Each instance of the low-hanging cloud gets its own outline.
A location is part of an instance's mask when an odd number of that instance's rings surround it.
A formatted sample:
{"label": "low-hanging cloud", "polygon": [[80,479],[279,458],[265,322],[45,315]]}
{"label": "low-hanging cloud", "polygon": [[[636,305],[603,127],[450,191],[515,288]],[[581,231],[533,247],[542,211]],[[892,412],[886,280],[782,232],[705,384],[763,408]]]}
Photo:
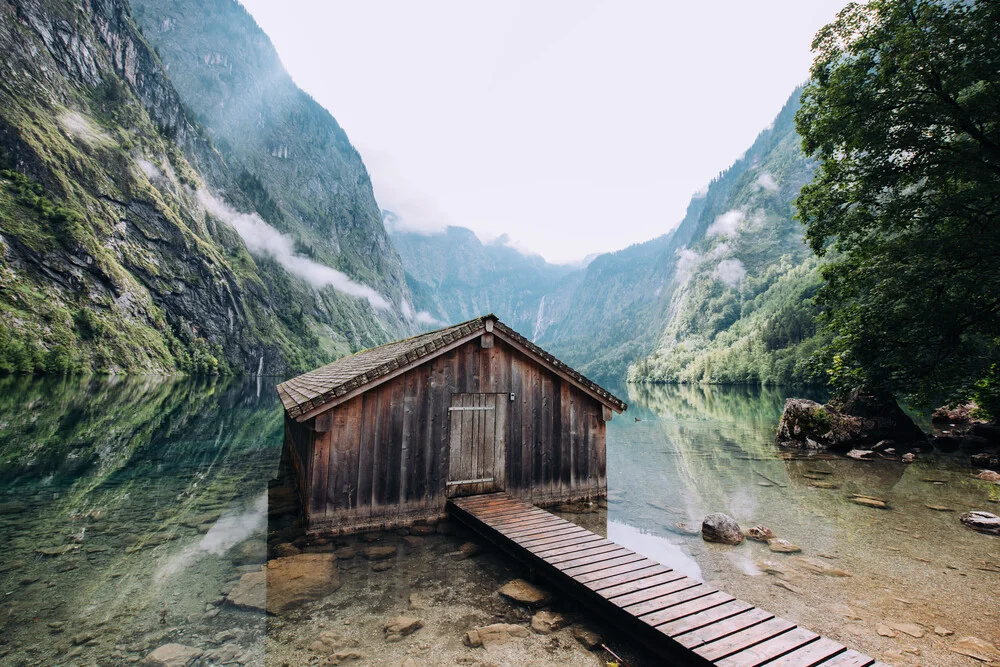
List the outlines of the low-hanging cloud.
{"label": "low-hanging cloud", "polygon": [[742,262],[737,259],[727,259],[720,262],[717,266],[714,273],[715,277],[731,287],[737,287],[743,279],[747,272]]}
{"label": "low-hanging cloud", "polygon": [[407,299],[403,299],[401,303],[401,311],[403,316],[407,321],[411,321],[425,325],[439,325],[443,323],[432,315],[427,311],[419,311],[417,313]]}
{"label": "low-hanging cloud", "polygon": [[678,281],[682,283],[686,282],[692,275],[694,271],[700,264],[703,258],[698,252],[685,247],[677,251],[676,272]]}
{"label": "low-hanging cloud", "polygon": [[367,299],[372,307],[379,310],[387,310],[393,308],[388,300],[371,287],[355,281],[336,269],[323,265],[295,252],[293,241],[268,224],[258,214],[238,212],[203,188],[197,191],[198,201],[208,213],[232,226],[240,235],[251,252],[271,256],[290,273],[306,281],[315,288],[330,287],[349,296]]}
{"label": "low-hanging cloud", "polygon": [[772,175],[766,171],[759,174],[755,184],[760,188],[769,191],[776,191],[780,188]]}
{"label": "low-hanging cloud", "polygon": [[729,238],[733,236],[737,233],[739,226],[745,218],[745,214],[742,210],[734,209],[722,214],[715,219],[706,232],[706,237],[711,238],[719,235]]}

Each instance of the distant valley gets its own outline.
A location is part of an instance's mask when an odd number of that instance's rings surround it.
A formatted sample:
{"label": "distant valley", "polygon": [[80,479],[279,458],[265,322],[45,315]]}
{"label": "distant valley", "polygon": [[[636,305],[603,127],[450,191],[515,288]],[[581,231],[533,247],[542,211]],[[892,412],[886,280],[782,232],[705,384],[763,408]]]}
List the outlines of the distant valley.
{"label": "distant valley", "polygon": [[[657,238],[571,266],[554,265],[512,247],[504,238],[485,243],[468,229],[452,226],[433,234],[413,231],[393,212],[379,210],[365,164],[333,116],[292,83],[268,38],[238,2],[181,0],[114,0],[99,7],[81,3],[70,24],[52,7],[19,1],[7,6],[0,38],[8,67],[25,75],[5,78],[0,89],[0,372],[221,373],[288,374],[390,340],[491,312],[581,371],[601,380],[767,383],[808,380],[798,363],[816,344],[811,298],[819,283],[816,260],[804,245],[791,201],[812,175],[812,164],[802,156],[792,122],[800,91],[796,91],[747,152],[691,200],[684,218]],[[79,47],[66,47],[69,33],[80,36]]]}
{"label": "distant valley", "polygon": [[816,259],[802,241],[801,225],[793,218],[792,202],[812,174],[813,164],[802,155],[792,122],[801,90],[795,90],[776,118],[739,160],[693,197],[683,220],[672,231],[647,242],[595,257],[582,268],[553,265],[500,243],[483,244],[469,229],[455,227],[436,233],[402,231],[394,213],[386,214],[387,227],[402,259],[415,305],[438,321],[455,322],[489,310],[584,372],[601,379],[627,379],[637,382],[671,382],[784,383],[810,380],[798,364],[817,344],[811,299],[819,285]]}

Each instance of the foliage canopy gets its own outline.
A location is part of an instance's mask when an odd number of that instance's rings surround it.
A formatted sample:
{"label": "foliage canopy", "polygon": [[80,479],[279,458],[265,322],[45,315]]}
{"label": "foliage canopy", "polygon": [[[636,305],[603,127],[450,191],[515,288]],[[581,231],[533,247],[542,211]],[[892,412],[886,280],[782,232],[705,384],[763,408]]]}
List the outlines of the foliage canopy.
{"label": "foliage canopy", "polygon": [[874,0],[866,5],[852,3],[819,32],[813,44],[815,59],[796,123],[806,153],[817,157],[820,163],[813,182],[803,188],[796,202],[810,245],[818,255],[830,254],[823,271],[826,282],[819,294],[823,324],[834,336],[821,361],[841,391],[862,387],[896,393],[924,406],[975,398],[986,411],[1000,415],[1000,63],[996,37],[1000,32],[1000,1]]}

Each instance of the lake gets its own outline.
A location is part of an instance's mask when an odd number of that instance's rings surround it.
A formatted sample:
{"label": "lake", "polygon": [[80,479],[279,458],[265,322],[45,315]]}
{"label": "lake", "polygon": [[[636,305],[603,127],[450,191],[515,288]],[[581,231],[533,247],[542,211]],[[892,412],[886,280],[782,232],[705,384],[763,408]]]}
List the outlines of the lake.
{"label": "lake", "polygon": [[[574,641],[569,629],[479,650],[463,645],[465,631],[493,622],[525,623],[531,615],[502,601],[494,590],[521,573],[515,565],[448,523],[416,532],[309,542],[301,536],[281,457],[282,414],[270,379],[53,378],[0,377],[0,610],[0,661],[9,665],[133,664],[165,643],[194,647],[204,664],[332,664],[429,665],[488,659],[497,664],[605,664]],[[612,539],[780,615],[893,664],[966,665],[973,661],[950,650],[957,639],[969,635],[1000,644],[996,597],[1000,582],[1000,538],[970,532],[957,520],[959,511],[993,508],[1000,487],[972,479],[965,455],[920,455],[915,463],[865,462],[822,455],[807,458],[775,447],[772,435],[785,398],[803,390],[689,386],[617,388],[631,408],[608,426],[608,509],[564,516],[607,533]],[[329,555],[336,548],[337,566],[291,604],[271,592],[265,604],[236,607],[225,601],[270,556]],[[726,511],[745,528],[762,523],[803,550],[795,554],[772,553],[764,543],[731,547],[705,543],[695,534],[705,513]],[[421,618],[425,627],[400,640],[383,629],[388,620],[401,615]],[[605,642],[636,666],[648,659],[612,633]],[[877,510],[850,502],[852,492],[884,498],[890,508]],[[597,620],[577,616],[580,623],[601,629]]]}

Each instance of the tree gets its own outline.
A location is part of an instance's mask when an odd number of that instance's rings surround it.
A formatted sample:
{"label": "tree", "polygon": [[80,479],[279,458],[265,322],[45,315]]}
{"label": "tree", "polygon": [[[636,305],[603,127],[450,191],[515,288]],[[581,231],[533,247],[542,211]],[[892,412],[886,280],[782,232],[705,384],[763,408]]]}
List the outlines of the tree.
{"label": "tree", "polygon": [[823,360],[835,387],[843,391],[861,388],[895,393],[925,406],[974,398],[993,416],[1000,415],[1000,127],[1000,2],[993,0],[873,0],[867,4],[852,3],[818,33],[813,44],[815,58],[796,123],[806,153],[820,160],[814,180],[803,188],[796,203],[801,220],[807,225],[807,239],[816,254],[830,256],[820,293],[821,321],[834,335]]}

